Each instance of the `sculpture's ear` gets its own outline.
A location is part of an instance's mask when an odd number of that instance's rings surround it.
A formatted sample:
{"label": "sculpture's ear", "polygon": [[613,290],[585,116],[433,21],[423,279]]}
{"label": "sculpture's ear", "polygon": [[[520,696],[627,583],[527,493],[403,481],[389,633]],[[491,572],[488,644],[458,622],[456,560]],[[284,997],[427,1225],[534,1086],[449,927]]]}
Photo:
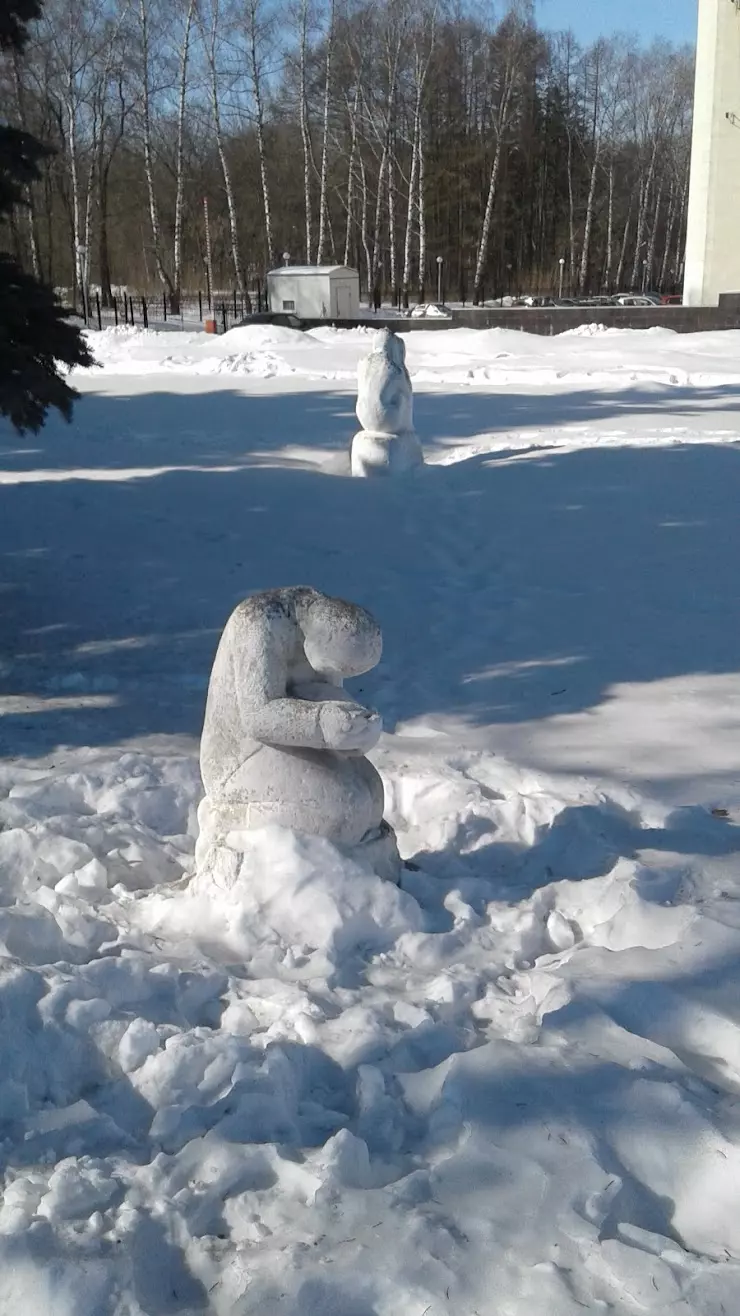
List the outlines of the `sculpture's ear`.
{"label": "sculpture's ear", "polygon": [[392,351],[392,339],[393,337],[387,328],[383,328],[377,332],[374,338],[372,349],[373,353],[382,353],[388,355],[389,351]]}
{"label": "sculpture's ear", "polygon": [[388,329],[382,331],[384,338],[382,344],[382,350],[387,360],[397,367],[403,368],[405,364],[405,346],[404,342]]}

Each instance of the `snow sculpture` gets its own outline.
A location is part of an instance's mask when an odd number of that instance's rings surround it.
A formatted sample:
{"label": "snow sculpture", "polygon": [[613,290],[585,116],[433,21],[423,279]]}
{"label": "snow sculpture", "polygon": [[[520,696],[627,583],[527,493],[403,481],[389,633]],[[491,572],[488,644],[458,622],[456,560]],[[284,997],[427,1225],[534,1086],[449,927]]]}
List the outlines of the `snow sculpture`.
{"label": "snow sculpture", "polygon": [[356,413],[363,429],[354,436],[351,447],[351,474],[362,477],[380,474],[401,474],[423,464],[423,449],[413,427],[413,400],[411,380],[405,363],[405,347],[403,341],[385,328],[376,335],[371,353],[360,364],[358,372],[358,397]]}
{"label": "snow sculpture", "polygon": [[229,863],[223,851],[239,852],[238,833],[271,824],[327,838],[339,849],[370,865],[379,876],[398,881],[401,867],[394,832],[383,819],[384,793],[381,778],[364,754],[376,745],[382,730],[380,715],[354,701],[343,689],[343,679],[370,671],[380,660],[383,639],[376,621],[362,608],[305,586],[256,593],[238,605],[225,626],[211,673],[201,745],[201,771],[206,793],[199,809],[200,834],[195,854],[199,872]]}

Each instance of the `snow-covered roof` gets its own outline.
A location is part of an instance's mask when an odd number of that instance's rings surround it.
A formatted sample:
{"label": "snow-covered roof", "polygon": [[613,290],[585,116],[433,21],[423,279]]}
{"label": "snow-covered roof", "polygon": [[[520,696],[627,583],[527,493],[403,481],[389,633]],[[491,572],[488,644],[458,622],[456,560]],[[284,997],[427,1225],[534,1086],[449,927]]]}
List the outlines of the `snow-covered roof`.
{"label": "snow-covered roof", "polygon": [[336,273],[348,273],[355,274],[356,270],[339,265],[313,266],[304,266],[290,265],[277,268],[269,272],[270,275],[290,274],[291,275],[312,275],[329,276]]}

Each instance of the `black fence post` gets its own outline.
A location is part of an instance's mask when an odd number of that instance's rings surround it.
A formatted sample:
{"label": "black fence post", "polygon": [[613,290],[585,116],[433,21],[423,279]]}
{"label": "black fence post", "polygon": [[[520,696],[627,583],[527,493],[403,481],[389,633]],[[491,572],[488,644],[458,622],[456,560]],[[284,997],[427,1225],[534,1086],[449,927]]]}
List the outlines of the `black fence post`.
{"label": "black fence post", "polygon": [[114,296],[112,300],[113,302],[114,320],[116,328],[119,322],[118,315],[117,298]]}
{"label": "black fence post", "polygon": [[226,333],[227,331],[227,313],[226,306],[225,302],[222,302],[222,309],[223,332]]}
{"label": "black fence post", "polygon": [[100,298],[97,292],[95,296],[96,304],[96,310],[97,314],[98,326],[99,330],[102,330],[102,320]]}
{"label": "black fence post", "polygon": [[167,310],[166,293],[163,293],[163,319],[166,323],[167,319]]}
{"label": "black fence post", "polygon": [[129,296],[130,323],[133,328],[135,322],[134,319],[134,308],[133,297]]}
{"label": "black fence post", "polygon": [[202,294],[199,289],[198,294],[199,318],[202,322],[203,317],[202,298]]}
{"label": "black fence post", "polygon": [[148,329],[148,319],[147,304],[146,299],[142,296],[142,313],[143,325],[145,329]]}
{"label": "black fence post", "polygon": [[233,295],[234,319],[236,320],[238,315],[237,304],[237,290],[234,288]]}

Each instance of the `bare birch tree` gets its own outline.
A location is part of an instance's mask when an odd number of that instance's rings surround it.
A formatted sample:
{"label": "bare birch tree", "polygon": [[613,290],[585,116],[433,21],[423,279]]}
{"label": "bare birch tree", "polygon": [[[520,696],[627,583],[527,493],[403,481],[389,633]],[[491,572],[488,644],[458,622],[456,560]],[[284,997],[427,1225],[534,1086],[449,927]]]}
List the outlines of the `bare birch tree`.
{"label": "bare birch tree", "polygon": [[229,218],[230,242],[235,284],[240,293],[244,294],[244,278],[239,243],[237,209],[227,153],[221,106],[219,66],[219,43],[223,28],[223,18],[220,0],[208,0],[207,24],[203,18],[201,28],[209,74],[210,104],[217,152],[222,174]]}
{"label": "bare birch tree", "polygon": [[531,39],[531,30],[528,23],[513,11],[502,24],[498,34],[499,57],[497,74],[496,103],[493,110],[491,121],[494,149],[485,208],[481,227],[474,278],[474,302],[479,303],[488,254],[492,222],[503,153],[514,119],[516,108],[516,94],[523,71],[526,53]]}
{"label": "bare birch tree", "polygon": [[142,132],[144,163],[151,229],[152,246],[157,276],[167,295],[172,297],[175,291],[173,280],[165,264],[157,193],[154,176],[153,135],[151,88],[152,81],[149,0],[139,0],[138,8],[140,28],[140,65]]}
{"label": "bare birch tree", "polygon": [[332,64],[335,36],[335,0],[330,0],[326,42],[322,136],[319,212],[319,228],[316,258],[317,266],[323,263],[327,227],[327,187],[329,148],[329,127],[330,113]]}
{"label": "bare birch tree", "polygon": [[246,0],[245,13],[249,76],[254,107],[254,119],[257,141],[265,233],[265,245],[268,268],[274,263],[274,243],[271,200],[267,166],[264,66],[266,44],[269,33],[269,25],[263,11],[263,0]]}

